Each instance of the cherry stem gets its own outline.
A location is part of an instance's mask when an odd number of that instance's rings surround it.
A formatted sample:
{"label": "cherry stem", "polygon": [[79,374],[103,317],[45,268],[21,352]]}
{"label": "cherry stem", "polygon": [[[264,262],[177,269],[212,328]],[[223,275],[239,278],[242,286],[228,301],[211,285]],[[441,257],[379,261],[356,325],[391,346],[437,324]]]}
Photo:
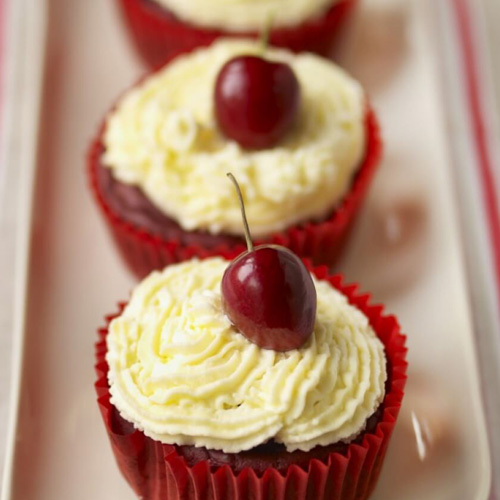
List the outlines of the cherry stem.
{"label": "cherry stem", "polygon": [[262,31],[260,37],[260,44],[262,53],[264,54],[269,46],[270,36],[274,20],[274,15],[271,13],[269,13]]}
{"label": "cherry stem", "polygon": [[243,220],[245,237],[248,251],[252,252],[254,248],[247,219],[244,204],[242,193],[238,183],[232,173],[226,173],[227,177],[232,181],[236,189],[240,205]]}

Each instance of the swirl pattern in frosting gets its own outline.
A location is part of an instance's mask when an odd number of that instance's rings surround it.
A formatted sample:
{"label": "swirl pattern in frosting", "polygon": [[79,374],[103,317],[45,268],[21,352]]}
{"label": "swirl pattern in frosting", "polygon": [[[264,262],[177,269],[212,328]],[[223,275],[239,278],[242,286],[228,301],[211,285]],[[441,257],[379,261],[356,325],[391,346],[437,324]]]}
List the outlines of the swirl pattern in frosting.
{"label": "swirl pattern in frosting", "polygon": [[194,25],[210,28],[217,28],[235,31],[260,31],[271,17],[274,26],[281,27],[297,25],[320,16],[339,0],[154,0],[159,4],[168,9],[181,19]]}
{"label": "swirl pattern in frosting", "polygon": [[238,178],[245,200],[248,219],[255,237],[265,237],[301,222],[326,218],[342,200],[349,188],[365,152],[365,98],[361,87],[343,71],[332,63],[312,54],[295,55],[283,50],[269,50],[266,57],[288,62],[301,82],[302,106],[294,127],[277,147],[256,151],[247,151],[220,133],[214,114],[214,85],[220,69],[229,59],[242,54],[255,54],[260,48],[254,41],[222,40],[209,47],[180,57],[127,93],[108,117],[104,138],[103,166],[109,167],[117,180],[139,187],[156,207],[186,230],[197,230],[243,236],[239,207],[233,187],[224,174],[230,171]]}
{"label": "swirl pattern in frosting", "polygon": [[202,261],[195,260],[167,267],[164,271],[153,273],[134,289],[130,302],[121,315],[112,321],[107,340],[111,401],[123,416],[150,437],[168,444],[201,446],[230,453],[250,449],[272,439],[285,445],[288,451],[300,450],[307,451],[316,446],[352,440],[363,430],[367,421],[383,400],[387,375],[384,349],[365,316],[326,282],[315,280],[318,298],[317,318],[313,336],[303,348],[283,353],[262,349],[249,341],[232,325],[221,309],[220,283],[228,262],[218,257]]}

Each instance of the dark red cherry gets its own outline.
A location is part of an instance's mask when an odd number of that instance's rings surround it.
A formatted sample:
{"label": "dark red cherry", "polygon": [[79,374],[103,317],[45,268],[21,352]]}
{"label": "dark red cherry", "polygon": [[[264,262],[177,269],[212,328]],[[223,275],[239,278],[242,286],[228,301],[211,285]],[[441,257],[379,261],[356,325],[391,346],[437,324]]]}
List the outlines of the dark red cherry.
{"label": "dark red cherry", "polygon": [[252,342],[263,348],[279,351],[286,351],[299,348],[305,344],[313,332],[316,313],[316,290],[310,274],[300,259],[293,253],[284,247],[263,245],[244,253],[229,265],[223,277],[221,286],[224,310],[234,325]]}
{"label": "dark red cherry", "polygon": [[317,300],[315,287],[310,274],[301,260],[292,251],[277,245],[264,245],[254,248],[252,244],[244,210],[242,196],[234,177],[229,174],[237,189],[241,204],[248,250],[230,264],[223,275],[221,286],[222,302],[225,313],[242,334],[260,347],[281,352],[299,348],[305,344],[312,334],[315,323]]}
{"label": "dark red cherry", "polygon": [[288,64],[270,61],[256,56],[241,56],[228,61],[220,71],[215,85],[215,113],[219,126],[226,136],[234,140],[246,149],[261,149],[271,147],[278,143],[292,126],[300,105],[300,87],[297,78]]}

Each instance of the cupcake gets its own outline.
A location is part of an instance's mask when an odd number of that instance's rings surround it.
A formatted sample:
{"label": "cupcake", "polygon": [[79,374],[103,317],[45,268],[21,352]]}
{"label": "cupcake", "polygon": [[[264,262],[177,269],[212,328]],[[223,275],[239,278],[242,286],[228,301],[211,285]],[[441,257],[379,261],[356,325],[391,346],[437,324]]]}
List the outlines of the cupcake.
{"label": "cupcake", "polygon": [[230,36],[241,37],[257,37],[271,19],[274,27],[270,34],[272,44],[295,51],[310,51],[325,55],[329,52],[333,41],[344,21],[355,5],[357,0],[267,0],[263,1],[241,0],[230,2],[218,0],[118,0],[131,37],[142,59],[152,67],[157,68],[166,62],[173,53],[188,51],[200,46],[207,46],[217,38]]}
{"label": "cupcake", "polygon": [[[90,150],[88,162],[92,188],[110,230],[129,267],[140,277],[169,264],[196,256],[219,255],[228,251],[242,251],[244,243],[238,205],[224,173],[234,171],[242,188],[252,232],[256,241],[283,245],[318,264],[333,264],[341,252],[367,192],[381,154],[381,144],[375,117],[359,84],[333,63],[312,54],[296,54],[277,49],[267,49],[263,60],[261,46],[253,41],[221,40],[210,46],[175,58],[161,70],[147,77],[124,95],[107,115]],[[233,116],[227,109],[234,104],[229,98],[224,101],[223,87],[239,71],[243,78],[272,82],[260,89],[252,80],[243,91],[255,96],[256,105],[238,102]],[[262,95],[274,88],[273,77],[284,88],[271,97],[248,131],[241,122],[266,101]],[[278,136],[269,135],[269,122],[279,118],[281,123],[271,123]],[[257,124],[264,132],[256,133]]]}
{"label": "cupcake", "polygon": [[[357,294],[355,286],[344,286],[339,277],[329,276],[326,267],[307,270],[300,260],[283,247],[258,247],[232,263],[221,257],[189,260],[152,273],[136,287],[128,301],[100,332],[96,350],[98,379],[96,385],[99,405],[119,469],[138,496],[146,500],[255,499],[367,499],[374,490],[401,403],[406,379],[405,340],[394,317],[382,316],[382,307],[369,305],[369,296]],[[240,286],[253,288],[257,280],[262,286],[260,292],[241,290],[245,296],[262,293],[264,306],[246,312],[231,293]],[[276,321],[276,313],[292,304],[296,316],[284,315]],[[291,290],[272,296],[286,282],[292,282]],[[238,272],[251,260],[254,265],[250,274]],[[267,259],[275,251],[277,259]],[[245,281],[234,278],[246,274]]]}

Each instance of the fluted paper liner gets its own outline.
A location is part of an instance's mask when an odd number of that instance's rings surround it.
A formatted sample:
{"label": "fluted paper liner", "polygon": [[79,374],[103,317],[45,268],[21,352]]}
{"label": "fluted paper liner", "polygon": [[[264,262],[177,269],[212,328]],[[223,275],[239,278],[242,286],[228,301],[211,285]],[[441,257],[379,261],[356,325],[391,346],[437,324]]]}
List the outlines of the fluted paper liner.
{"label": "fluted paper liner", "polygon": [[[333,265],[338,260],[345,245],[367,194],[382,153],[382,142],[376,115],[368,105],[365,120],[367,143],[365,156],[353,180],[350,190],[339,205],[326,220],[319,222],[310,222],[293,226],[282,232],[278,232],[269,237],[255,241],[255,244],[273,243],[287,247],[299,256],[310,259],[317,265]],[[104,150],[103,139],[105,123],[103,123],[89,151],[87,168],[90,180],[90,187],[99,206],[112,236],[124,260],[133,273],[142,278],[155,269],[161,269],[169,264],[186,260],[196,256],[201,257],[219,255],[224,257],[246,249],[244,242],[232,246],[220,244],[211,248],[195,244],[185,245],[174,239],[166,240],[128,222],[113,210],[100,189],[97,176],[102,154]]]}
{"label": "fluted paper liner", "polygon": [[96,370],[98,379],[95,385],[100,409],[117,463],[123,475],[139,497],[145,500],[364,500],[369,497],[377,483],[391,435],[402,403],[406,378],[406,337],[402,335],[396,318],[392,316],[383,316],[383,306],[370,305],[370,294],[358,294],[358,285],[343,285],[341,276],[329,276],[326,267],[312,269],[317,278],[326,280],[348,297],[349,302],[359,308],[369,318],[371,326],[384,344],[387,359],[388,379],[386,394],[382,404],[383,411],[373,432],[364,432],[356,442],[347,446],[345,452],[332,452],[324,462],[314,458],[304,468],[294,464],[282,471],[269,467],[262,475],[249,468],[234,472],[229,466],[211,467],[206,460],[189,466],[174,446],[162,444],[147,437],[140,431],[116,423],[117,412],[111,404],[107,379],[108,368],[105,358],[108,327],[112,318],[120,314],[126,304],[121,304],[118,314],[106,318],[107,326],[99,330],[99,340],[96,346]]}
{"label": "fluted paper liner", "polygon": [[[220,37],[230,36],[249,37],[258,38],[260,33],[253,32],[239,33],[218,29],[208,29],[183,22],[177,18],[166,8],[156,3],[152,0],[118,0],[130,37],[143,61],[153,68],[157,68],[164,64],[174,53],[191,50],[197,47],[210,45],[213,41]],[[272,45],[287,48],[295,52],[306,51],[327,55],[340,29],[356,4],[358,0],[341,0],[335,3],[325,14],[293,27],[271,29],[270,40]]]}

